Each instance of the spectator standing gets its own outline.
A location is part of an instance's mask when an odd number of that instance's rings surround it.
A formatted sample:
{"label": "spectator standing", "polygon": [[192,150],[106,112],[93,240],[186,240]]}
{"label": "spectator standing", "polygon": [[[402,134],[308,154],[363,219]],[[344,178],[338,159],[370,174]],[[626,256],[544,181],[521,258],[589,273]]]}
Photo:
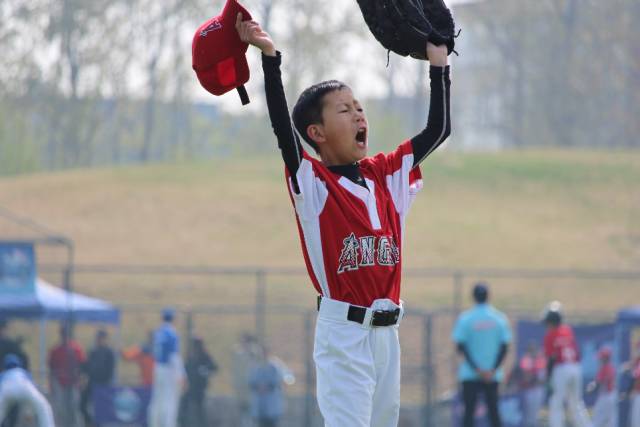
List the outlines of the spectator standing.
{"label": "spectator standing", "polygon": [[80,410],[85,422],[85,427],[94,427],[94,423],[92,414],[89,410],[90,403],[93,391],[96,386],[107,386],[113,384],[115,369],[115,354],[109,344],[107,331],[101,329],[96,332],[95,346],[89,353],[87,361],[84,366],[84,370],[87,380],[80,397]]}
{"label": "spectator standing", "polygon": [[181,415],[183,420],[182,425],[192,427],[203,427],[208,426],[205,407],[205,399],[210,377],[216,373],[218,369],[218,365],[205,348],[203,340],[198,337],[192,338],[186,363],[187,389],[182,398],[181,405]]}
{"label": "spectator standing", "polygon": [[179,337],[173,325],[175,314],[174,310],[168,308],[163,310],[162,315],[163,324],[154,332],[153,348],[154,366],[153,382],[148,414],[148,427],[176,427],[177,423],[180,395],[184,387],[185,377],[184,365],[180,352]]}
{"label": "spectator standing", "polygon": [[546,360],[544,355],[535,341],[528,343],[527,350],[518,363],[518,368],[520,375],[519,384],[523,394],[524,406],[524,425],[527,427],[539,427],[538,417],[544,403],[545,392]]}
{"label": "spectator standing", "polygon": [[470,427],[474,426],[474,417],[478,394],[483,393],[486,401],[490,425],[494,427],[502,426],[498,406],[498,384],[504,378],[501,366],[507,353],[512,334],[506,316],[489,304],[489,289],[485,283],[481,282],[474,286],[473,291],[474,307],[462,313],[457,320],[453,332],[452,337],[458,352],[463,358],[458,371],[458,378],[462,387],[462,395],[464,407],[463,427]]}
{"label": "spectator standing", "polygon": [[615,387],[616,374],[616,370],[611,360],[612,352],[610,348],[605,346],[599,350],[598,355],[600,366],[594,382],[588,387],[596,389],[597,397],[595,405],[593,409],[593,427],[618,427],[618,398]]}
{"label": "spectator standing", "polygon": [[151,388],[153,380],[154,361],[152,351],[154,331],[149,331],[147,335],[147,340],[145,343],[122,350],[122,356],[124,360],[137,363],[140,371],[141,383],[143,387]]}
{"label": "spectator standing", "polygon": [[59,426],[70,427],[76,427],[78,423],[79,390],[81,369],[86,360],[85,353],[81,347],[76,341],[71,338],[69,325],[62,325],[60,329],[60,343],[49,351],[48,361],[51,396],[55,417]]}
{"label": "spectator standing", "polygon": [[277,427],[280,419],[284,412],[284,403],[283,386],[285,378],[285,373],[281,362],[276,359],[270,358],[267,347],[263,347],[258,363],[254,366],[249,375],[249,387],[251,391],[251,414],[258,427]]}
{"label": "spectator standing", "polygon": [[237,407],[237,417],[240,427],[248,427],[252,425],[250,409],[250,400],[249,375],[257,363],[259,362],[261,349],[255,337],[247,332],[241,335],[239,343],[235,347],[232,367],[233,375],[233,383]]}
{"label": "spectator standing", "polygon": [[573,419],[575,427],[590,427],[591,423],[583,401],[583,383],[579,351],[572,327],[563,322],[560,303],[554,300],[546,309],[544,320],[547,330],[544,340],[544,349],[547,359],[548,385],[551,392],[549,400],[549,427],[565,427],[565,402]]}
{"label": "spectator standing", "polygon": [[16,407],[28,406],[35,412],[38,422],[38,427],[54,427],[54,422],[51,407],[45,398],[33,384],[31,376],[26,370],[22,368],[22,362],[20,356],[13,354],[6,354],[3,359],[3,371],[0,375],[0,424],[4,421],[11,407]]}

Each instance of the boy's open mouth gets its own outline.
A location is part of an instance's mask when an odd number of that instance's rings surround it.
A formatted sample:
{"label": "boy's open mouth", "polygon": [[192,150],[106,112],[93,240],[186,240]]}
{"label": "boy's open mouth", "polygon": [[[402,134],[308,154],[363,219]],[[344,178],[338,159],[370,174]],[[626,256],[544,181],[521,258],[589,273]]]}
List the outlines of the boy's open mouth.
{"label": "boy's open mouth", "polygon": [[355,138],[358,145],[362,146],[366,146],[367,138],[367,129],[365,128],[360,128],[357,133]]}

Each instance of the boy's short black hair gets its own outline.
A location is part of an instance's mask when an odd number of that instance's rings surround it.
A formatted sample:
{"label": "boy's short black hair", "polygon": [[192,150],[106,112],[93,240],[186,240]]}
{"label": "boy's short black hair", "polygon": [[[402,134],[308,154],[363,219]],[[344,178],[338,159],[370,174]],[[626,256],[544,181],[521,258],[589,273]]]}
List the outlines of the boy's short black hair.
{"label": "boy's short black hair", "polygon": [[341,90],[349,87],[344,83],[337,80],[328,80],[313,85],[302,92],[297,101],[293,109],[293,122],[296,129],[306,142],[318,153],[319,151],[317,144],[307,135],[307,129],[309,125],[318,123],[323,124],[322,112],[323,104],[323,99],[326,94],[334,91]]}

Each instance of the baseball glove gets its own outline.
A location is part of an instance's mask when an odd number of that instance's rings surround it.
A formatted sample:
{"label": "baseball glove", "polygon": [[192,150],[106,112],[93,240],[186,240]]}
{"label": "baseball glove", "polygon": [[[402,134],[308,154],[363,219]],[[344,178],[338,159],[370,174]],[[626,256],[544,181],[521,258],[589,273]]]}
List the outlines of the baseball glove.
{"label": "baseball glove", "polygon": [[446,44],[449,54],[454,51],[455,41],[455,25],[452,14],[442,0],[357,0],[367,25],[377,40],[387,49],[403,56],[409,55],[418,59],[426,59],[426,44],[428,40],[436,45]]}

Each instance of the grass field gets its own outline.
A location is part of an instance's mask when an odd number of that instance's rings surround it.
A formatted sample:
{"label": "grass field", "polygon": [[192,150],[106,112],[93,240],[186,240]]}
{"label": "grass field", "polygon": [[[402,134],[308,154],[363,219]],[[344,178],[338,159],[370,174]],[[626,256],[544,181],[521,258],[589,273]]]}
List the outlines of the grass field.
{"label": "grass field", "polygon": [[[468,268],[637,269],[640,261],[640,152],[560,151],[508,151],[500,153],[465,154],[446,152],[436,154],[423,165],[425,187],[409,216],[404,251],[404,268]],[[77,262],[81,264],[124,264],[303,267],[293,210],[287,196],[280,159],[274,157],[242,161],[222,160],[203,163],[70,171],[0,179],[0,205],[33,219],[75,240]],[[173,304],[183,308],[211,305],[245,306],[234,316],[199,315],[195,323],[195,330],[213,343],[222,366],[229,366],[232,356],[231,349],[239,331],[254,327],[251,305],[255,302],[254,277],[148,276],[80,274],[74,278],[77,290],[122,304]],[[527,310],[538,309],[552,298],[562,299],[570,310],[611,310],[640,301],[640,285],[634,282],[581,281],[570,279],[544,281],[503,279],[492,281],[498,305]],[[302,316],[269,317],[267,328],[280,353],[299,374],[304,370]],[[409,307],[436,308],[451,304],[451,280],[405,277],[402,294]],[[310,308],[315,294],[305,276],[269,276],[267,302]],[[157,320],[157,311],[128,310],[124,317],[123,342],[128,345],[142,340],[146,332]],[[420,356],[419,332],[405,327],[406,357],[417,363]],[[0,220],[0,237],[29,236],[27,232]],[[229,391],[228,371],[222,375],[221,389]],[[82,332],[83,343],[89,343],[92,329]],[[45,262],[59,256],[47,253],[41,257]],[[449,325],[440,331],[446,342]]]}
{"label": "grass field", "polygon": [[[409,217],[404,257],[406,267],[518,267],[541,268],[635,268],[640,260],[640,152],[522,151],[510,151],[496,154],[437,153],[424,164],[425,187]],[[223,160],[205,163],[72,171],[0,179],[0,205],[31,218],[75,239],[78,263],[93,263],[298,266],[302,261],[293,213],[283,181],[281,163],[275,158],[243,161]],[[0,235],[13,236],[18,230],[0,221]]]}

